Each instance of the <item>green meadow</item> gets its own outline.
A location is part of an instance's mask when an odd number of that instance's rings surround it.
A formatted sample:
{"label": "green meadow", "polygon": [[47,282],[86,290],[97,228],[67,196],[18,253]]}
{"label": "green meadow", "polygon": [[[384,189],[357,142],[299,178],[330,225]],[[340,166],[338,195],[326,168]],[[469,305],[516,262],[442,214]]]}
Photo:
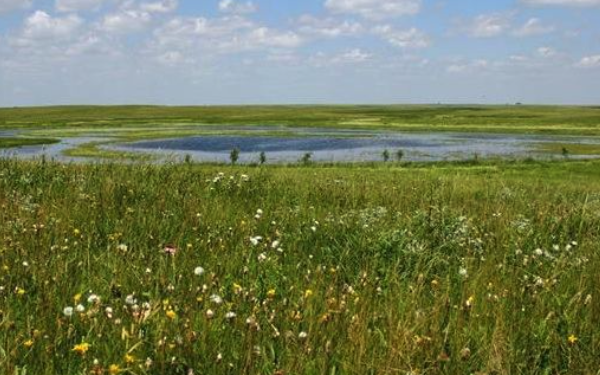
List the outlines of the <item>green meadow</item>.
{"label": "green meadow", "polygon": [[[549,143],[539,151],[565,155],[557,161],[472,160],[467,162],[322,164],[243,166],[185,163],[150,163],[141,155],[99,149],[105,141],[96,141],[65,152],[70,156],[102,157],[108,162],[78,164],[0,159],[0,375],[98,374],[270,374],[359,374],[499,374],[600,374],[600,164],[598,160],[577,160],[569,155],[597,154],[597,145]],[[15,108],[0,109],[0,130],[20,130],[22,138],[1,138],[0,147],[17,147],[33,141],[45,145],[63,137],[86,135],[113,137],[120,141],[208,134],[247,134],[243,127],[219,129],[219,125],[261,125],[262,134],[287,136],[286,127],[304,127],[418,131],[459,131],[600,136],[600,107],[464,106],[424,106],[155,107],[151,106]]]}
{"label": "green meadow", "polygon": [[193,165],[54,164],[42,160],[27,162],[0,160],[0,374],[574,374],[597,374],[600,367],[600,278],[600,161],[405,164],[274,166],[266,167]]}

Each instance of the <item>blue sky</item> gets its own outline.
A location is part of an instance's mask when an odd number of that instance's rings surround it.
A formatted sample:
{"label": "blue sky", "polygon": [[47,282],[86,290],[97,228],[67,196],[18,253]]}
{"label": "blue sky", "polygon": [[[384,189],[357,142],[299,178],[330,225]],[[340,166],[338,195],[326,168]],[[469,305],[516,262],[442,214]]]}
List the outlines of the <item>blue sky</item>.
{"label": "blue sky", "polygon": [[600,0],[293,0],[0,0],[0,106],[66,104],[246,104],[277,103],[498,103],[600,104]]}

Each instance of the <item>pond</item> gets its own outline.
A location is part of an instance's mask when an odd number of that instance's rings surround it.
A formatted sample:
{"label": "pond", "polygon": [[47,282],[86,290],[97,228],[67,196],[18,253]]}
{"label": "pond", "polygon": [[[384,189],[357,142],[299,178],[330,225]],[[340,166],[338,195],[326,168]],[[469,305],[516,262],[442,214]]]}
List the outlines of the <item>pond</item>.
{"label": "pond", "polygon": [[[33,158],[43,156],[61,161],[94,161],[95,159],[72,158],[64,155],[64,151],[92,142],[110,142],[100,147],[107,150],[144,153],[154,155],[157,161],[178,161],[188,157],[199,162],[229,163],[230,151],[237,148],[240,152],[239,163],[258,162],[260,153],[264,152],[268,163],[296,163],[308,152],[314,162],[352,162],[381,161],[383,150],[389,150],[390,158],[394,159],[397,151],[403,151],[403,160],[416,161],[466,160],[476,157],[523,158],[527,157],[546,158],[558,155],[540,152],[540,145],[556,143],[571,145],[600,145],[600,138],[592,137],[517,135],[478,133],[461,133],[431,132],[427,133],[338,129],[232,126],[210,127],[201,128],[211,134],[177,138],[141,141],[124,143],[118,139],[89,135],[78,137],[63,138],[60,143],[43,146],[31,146],[0,150],[1,157]],[[5,136],[19,134],[11,131],[4,131]],[[226,135],[213,135],[220,131]],[[242,131],[243,135],[230,135]],[[592,157],[583,154],[576,157]],[[273,130],[281,132],[268,134]]]}
{"label": "pond", "polygon": [[572,137],[513,135],[474,133],[424,133],[402,132],[333,131],[329,129],[313,130],[299,129],[296,136],[279,137],[275,136],[197,136],[172,139],[144,141],[114,146],[110,148],[121,151],[139,151],[166,156],[179,157],[186,155],[197,161],[206,162],[228,162],[230,153],[235,148],[240,150],[240,163],[250,163],[259,161],[259,153],[264,152],[269,163],[291,163],[299,161],[306,153],[311,153],[311,160],[319,162],[350,162],[381,161],[383,150],[388,150],[392,160],[399,149],[403,151],[403,160],[420,161],[466,160],[476,157],[508,157],[513,158],[550,156],[539,152],[539,144],[559,142],[573,144],[589,143],[600,144],[600,139],[591,139],[587,137]]}

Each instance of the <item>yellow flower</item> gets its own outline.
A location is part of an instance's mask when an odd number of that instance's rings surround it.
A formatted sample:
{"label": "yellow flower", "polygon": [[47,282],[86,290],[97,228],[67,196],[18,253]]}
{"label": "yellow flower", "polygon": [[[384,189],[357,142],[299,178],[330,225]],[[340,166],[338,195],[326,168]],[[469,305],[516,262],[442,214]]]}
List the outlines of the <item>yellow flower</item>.
{"label": "yellow flower", "polygon": [[27,292],[22,288],[17,288],[16,292],[18,296],[22,296]]}
{"label": "yellow flower", "polygon": [[274,289],[270,289],[267,293],[267,297],[270,299],[274,299],[276,295],[276,290]]}
{"label": "yellow flower", "polygon": [[171,319],[175,319],[177,316],[177,314],[171,309],[166,312],[166,316]]}
{"label": "yellow flower", "polygon": [[568,338],[568,340],[569,344],[573,345],[577,343],[578,339],[575,335],[571,334]]}
{"label": "yellow flower", "polygon": [[75,295],[74,298],[73,297],[75,303],[79,303],[82,297],[82,295],[83,294],[79,293]]}
{"label": "yellow flower", "polygon": [[121,371],[119,365],[113,364],[109,366],[109,370],[108,371],[110,375],[115,375],[120,373]]}
{"label": "yellow flower", "polygon": [[312,290],[311,289],[307,289],[304,294],[304,298],[309,298],[314,294]]}
{"label": "yellow flower", "polygon": [[79,236],[81,233],[79,229],[74,229],[73,233],[75,237],[76,236]]}
{"label": "yellow flower", "polygon": [[88,343],[83,342],[83,343],[75,345],[73,349],[72,350],[81,355],[85,355],[88,350],[89,350],[90,346]]}
{"label": "yellow flower", "polygon": [[128,364],[133,364],[135,361],[135,357],[133,355],[127,354],[124,357],[125,362]]}
{"label": "yellow flower", "polygon": [[28,348],[32,347],[34,343],[32,339],[25,341],[23,345],[27,348]]}

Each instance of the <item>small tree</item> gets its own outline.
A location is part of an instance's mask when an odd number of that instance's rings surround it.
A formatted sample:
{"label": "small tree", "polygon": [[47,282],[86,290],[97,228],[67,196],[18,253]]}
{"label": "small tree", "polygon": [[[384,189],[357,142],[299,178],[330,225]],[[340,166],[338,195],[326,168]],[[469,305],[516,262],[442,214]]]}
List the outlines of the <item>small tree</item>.
{"label": "small tree", "polygon": [[301,160],[303,164],[309,164],[311,160],[312,156],[312,154],[311,152],[307,152],[302,156]]}
{"label": "small tree", "polygon": [[386,149],[385,149],[382,154],[383,160],[384,162],[388,162],[390,158],[390,154],[388,150]]}
{"label": "small tree", "polygon": [[259,156],[259,161],[261,165],[265,164],[267,160],[266,155],[264,151],[262,151]]}
{"label": "small tree", "polygon": [[402,161],[402,160],[404,156],[404,151],[402,150],[397,150],[396,153],[396,159],[398,162]]}
{"label": "small tree", "polygon": [[562,147],[562,155],[565,159],[569,157],[570,152],[569,151],[566,147]]}
{"label": "small tree", "polygon": [[236,164],[239,158],[240,151],[237,147],[233,149],[232,149],[230,153],[230,156],[231,164],[234,165]]}

